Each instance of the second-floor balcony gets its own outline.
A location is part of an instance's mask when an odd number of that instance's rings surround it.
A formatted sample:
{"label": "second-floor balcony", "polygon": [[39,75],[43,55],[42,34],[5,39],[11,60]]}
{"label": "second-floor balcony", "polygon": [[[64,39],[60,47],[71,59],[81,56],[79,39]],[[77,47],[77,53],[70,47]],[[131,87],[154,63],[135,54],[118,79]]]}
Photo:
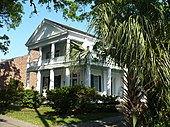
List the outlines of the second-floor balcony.
{"label": "second-floor balcony", "polygon": [[61,56],[53,58],[44,59],[40,61],[41,60],[36,59],[31,62],[30,61],[30,65],[29,63],[30,67],[35,67],[47,65],[51,65],[57,63],[61,63],[65,62],[65,56]]}
{"label": "second-floor balcony", "polygon": [[47,59],[43,59],[41,65],[44,65],[58,63],[65,62],[65,56],[58,56],[60,57],[56,57]]}

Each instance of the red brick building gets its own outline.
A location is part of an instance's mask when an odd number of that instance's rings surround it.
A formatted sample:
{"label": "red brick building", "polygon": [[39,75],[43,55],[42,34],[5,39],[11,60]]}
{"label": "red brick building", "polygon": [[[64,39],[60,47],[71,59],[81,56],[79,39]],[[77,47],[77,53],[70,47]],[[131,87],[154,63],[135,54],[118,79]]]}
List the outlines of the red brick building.
{"label": "red brick building", "polygon": [[[22,56],[10,59],[5,60],[1,60],[0,63],[0,87],[2,87],[8,84],[8,83],[11,77],[12,78],[19,80],[24,84],[24,89],[26,86],[26,77],[27,63],[28,55],[23,55],[25,56]],[[32,72],[30,74],[31,81],[30,82],[30,87],[34,86],[35,88],[36,86],[36,73]],[[37,52],[33,51],[32,51],[30,55],[30,59],[31,61],[36,58],[38,58],[38,56]]]}

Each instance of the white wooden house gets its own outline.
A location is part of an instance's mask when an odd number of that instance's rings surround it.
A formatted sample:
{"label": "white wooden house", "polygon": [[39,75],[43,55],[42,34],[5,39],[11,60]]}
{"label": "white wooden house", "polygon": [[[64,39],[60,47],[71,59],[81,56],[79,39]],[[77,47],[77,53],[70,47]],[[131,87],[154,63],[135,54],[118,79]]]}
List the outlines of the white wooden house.
{"label": "white wooden house", "polygon": [[[30,72],[35,72],[37,76],[36,89],[42,94],[42,88],[47,87],[48,90],[63,86],[84,85],[89,87],[93,87],[102,94],[112,95],[117,96],[121,96],[122,87],[123,85],[122,80],[123,74],[122,70],[118,67],[113,65],[96,62],[89,62],[87,66],[81,66],[78,71],[70,71],[70,63],[67,53],[70,49],[70,44],[72,40],[78,42],[85,48],[89,47],[89,50],[92,50],[94,44],[96,39],[95,37],[87,33],[56,22],[44,19],[31,36],[27,42],[26,45],[29,51],[28,53],[27,68],[27,73],[26,84],[29,89],[29,83],[31,79],[30,76]],[[39,51],[39,57],[31,62],[29,57],[31,50]]]}

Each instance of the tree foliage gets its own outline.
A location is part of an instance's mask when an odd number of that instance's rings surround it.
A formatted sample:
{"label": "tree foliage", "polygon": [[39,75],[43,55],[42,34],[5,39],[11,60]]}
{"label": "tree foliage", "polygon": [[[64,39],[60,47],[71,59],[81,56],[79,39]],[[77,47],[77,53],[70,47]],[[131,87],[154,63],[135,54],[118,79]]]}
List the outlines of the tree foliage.
{"label": "tree foliage", "polygon": [[[86,12],[85,7],[93,1],[89,0],[72,0],[36,0],[38,1],[32,0],[1,0],[0,9],[0,28],[8,27],[7,28],[9,31],[11,28],[14,29],[19,26],[22,21],[22,18],[24,14],[23,4],[30,4],[32,11],[33,9],[32,13],[36,13],[36,15],[38,11],[36,7],[38,3],[39,4],[43,6],[46,6],[47,10],[54,9],[56,12],[61,11],[63,12],[63,16],[66,20],[69,18],[73,20],[76,20],[81,21],[89,17],[88,13]],[[0,49],[5,55],[8,51],[8,47],[10,43],[9,38],[8,36],[4,34],[5,35],[0,35]]]}
{"label": "tree foliage", "polygon": [[[82,1],[76,0],[74,1],[60,1],[56,3],[60,5],[59,9],[56,5],[55,10],[62,9],[64,17],[79,20],[87,19],[92,18],[91,23],[90,29],[94,30],[96,35],[101,39],[96,46],[99,52],[102,57],[109,57],[116,63],[123,68],[126,67],[129,69],[125,76],[124,84],[126,85],[127,89],[125,89],[124,98],[126,102],[126,118],[125,118],[127,126],[142,126],[149,125],[155,126],[159,125],[166,126],[170,123],[166,121],[168,117],[164,110],[169,108],[170,74],[169,46],[170,40],[170,13],[169,0],[161,0],[163,1],[155,0],[103,0],[105,1],[96,0]],[[85,6],[89,4],[90,3],[91,10],[89,12],[80,10]],[[141,98],[146,96],[147,102],[145,106],[141,101]],[[49,4],[49,1],[44,2]]]}
{"label": "tree foliage", "polygon": [[[22,16],[24,14],[23,10],[23,6],[20,1],[19,3],[18,0],[1,0],[0,9],[0,28],[3,28],[5,25],[9,31],[10,28],[16,29],[14,28],[18,27],[21,22]],[[9,38],[8,36],[4,34],[5,35],[0,35],[0,50],[6,54],[8,50],[9,42],[10,44]]]}
{"label": "tree foliage", "polygon": [[[64,18],[81,21],[85,19],[92,21],[90,29],[95,31],[95,33],[100,39],[96,46],[102,58],[107,56],[120,66],[123,68],[127,66],[128,70],[125,76],[127,80],[123,80],[127,88],[125,91],[126,111],[127,116],[125,120],[127,126],[145,126],[145,124],[152,126],[161,125],[165,126],[168,117],[165,110],[169,108],[170,78],[170,59],[169,55],[170,39],[170,0],[38,0],[38,4],[45,5],[49,9],[53,9],[57,11],[62,10]],[[0,24],[2,28],[5,24],[9,28],[14,28],[19,25],[23,13],[22,6],[22,2],[18,2],[18,0],[3,0],[0,6]],[[37,13],[35,0],[22,0],[26,2],[29,1],[30,5],[32,5],[34,9],[33,13]],[[140,100],[142,96],[146,96],[147,100],[146,106],[144,107]],[[1,48],[4,43],[0,43]],[[87,5],[90,9],[86,9]]]}
{"label": "tree foliage", "polygon": [[[164,1],[160,1],[152,0],[146,1],[142,0],[136,1],[128,0],[120,1],[117,0],[109,2],[96,6],[94,9],[93,18],[91,23],[96,33],[101,39],[98,43],[99,45],[97,48],[105,52],[104,56],[108,56],[122,67],[122,68],[127,67],[128,71],[125,75],[126,79],[124,82],[127,88],[124,94],[125,106],[126,110],[125,115],[126,126],[147,126],[145,125],[155,126],[161,123],[161,125],[166,126],[170,125],[170,121],[167,120],[168,116],[161,111],[169,108],[169,104],[170,79],[170,61],[169,57],[170,31],[170,19],[169,15],[170,13],[169,6],[168,2]],[[145,96],[147,101],[146,106],[141,102],[141,98]],[[166,118],[160,117],[162,116],[166,116]]]}
{"label": "tree foliage", "polygon": [[[165,109],[169,109],[170,73],[169,47],[170,39],[170,11],[169,0],[161,0],[163,1],[155,0],[103,0],[105,1],[97,0],[82,1],[77,0],[73,1],[63,1],[56,2],[61,5],[60,7],[56,6],[55,10],[62,9],[64,17],[79,20],[87,19],[91,18],[91,25],[90,29],[95,31],[96,36],[100,37],[100,40],[95,47],[98,49],[100,55],[105,58],[108,57],[117,64],[123,68],[127,66],[128,70],[125,75],[126,79],[124,82],[127,88],[125,91],[124,96],[126,112],[125,122],[127,126],[146,126],[144,125],[155,126],[160,125],[167,126],[169,123],[167,114],[165,113]],[[80,10],[87,5],[90,4],[91,9],[89,12]],[[142,97],[146,97],[147,101],[146,106],[141,100]],[[44,2],[48,3],[49,1]]]}

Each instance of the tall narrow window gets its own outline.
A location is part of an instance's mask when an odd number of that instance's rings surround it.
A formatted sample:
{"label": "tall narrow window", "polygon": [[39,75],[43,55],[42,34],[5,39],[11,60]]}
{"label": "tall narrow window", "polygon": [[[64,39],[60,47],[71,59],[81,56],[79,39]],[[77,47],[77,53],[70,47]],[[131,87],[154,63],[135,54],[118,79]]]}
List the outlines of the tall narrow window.
{"label": "tall narrow window", "polygon": [[57,75],[59,76],[55,76],[54,83],[54,88],[59,88],[61,85],[61,75]]}
{"label": "tall narrow window", "polygon": [[77,80],[77,74],[72,74],[72,86],[78,85]]}
{"label": "tall narrow window", "polygon": [[98,76],[94,76],[94,87],[95,87],[98,92],[99,90],[99,77]]}
{"label": "tall narrow window", "polygon": [[112,83],[111,81],[111,94],[115,96],[116,94],[116,79],[117,78],[113,77],[111,79]]}
{"label": "tall narrow window", "polygon": [[94,75],[91,74],[91,88],[94,88]]}
{"label": "tall narrow window", "polygon": [[101,83],[101,76],[99,76],[99,91],[100,93],[102,91],[101,86],[102,88]]}
{"label": "tall narrow window", "polygon": [[102,91],[101,86],[101,76],[99,75],[100,76],[91,75],[91,87],[96,89],[97,91],[101,92]]}

